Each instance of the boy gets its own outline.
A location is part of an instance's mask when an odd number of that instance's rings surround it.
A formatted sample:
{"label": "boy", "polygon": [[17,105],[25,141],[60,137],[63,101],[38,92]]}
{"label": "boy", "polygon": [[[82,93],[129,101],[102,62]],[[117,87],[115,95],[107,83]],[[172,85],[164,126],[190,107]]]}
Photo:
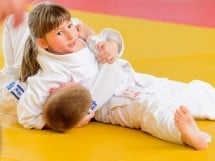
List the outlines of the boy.
{"label": "boy", "polygon": [[70,82],[63,84],[60,88],[56,89],[51,89],[50,91],[50,95],[47,99],[44,105],[43,110],[43,114],[42,114],[46,123],[45,129],[46,127],[50,128],[60,132],[65,132],[74,127],[77,127],[82,126],[81,120],[84,118],[89,118],[88,121],[94,116],[94,113],[90,113],[89,109],[93,110],[94,106],[95,107],[92,101],[90,93],[88,90],[79,84],[73,82]]}

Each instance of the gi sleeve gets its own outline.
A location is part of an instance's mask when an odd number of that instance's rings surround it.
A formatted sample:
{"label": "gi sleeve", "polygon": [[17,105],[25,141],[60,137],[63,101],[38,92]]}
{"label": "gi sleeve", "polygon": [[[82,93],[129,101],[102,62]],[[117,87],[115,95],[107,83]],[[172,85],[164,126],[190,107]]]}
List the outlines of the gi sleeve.
{"label": "gi sleeve", "polygon": [[118,57],[121,57],[123,53],[124,49],[124,44],[122,36],[121,36],[120,32],[117,31],[110,28],[107,28],[103,29],[100,33],[100,34],[89,36],[86,41],[87,41],[88,45],[93,52],[96,53],[96,46],[99,42],[104,41],[113,40],[117,42],[119,48],[118,53]]}
{"label": "gi sleeve", "polygon": [[55,82],[50,79],[53,78],[49,76],[49,79],[48,77],[44,78],[36,76],[31,76],[33,77],[29,77],[27,81],[28,85],[26,90],[19,100],[17,108],[17,114],[19,123],[25,127],[25,128],[30,129],[34,128],[35,129],[42,129],[45,125],[45,121],[42,115],[43,107],[44,104],[46,100],[49,95],[49,89],[53,87],[57,88],[59,85],[55,80]]}

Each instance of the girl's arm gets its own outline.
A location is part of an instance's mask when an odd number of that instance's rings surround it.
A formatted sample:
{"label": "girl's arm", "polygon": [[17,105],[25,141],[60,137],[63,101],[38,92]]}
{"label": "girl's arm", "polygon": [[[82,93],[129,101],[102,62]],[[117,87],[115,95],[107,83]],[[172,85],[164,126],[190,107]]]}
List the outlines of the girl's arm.
{"label": "girl's arm", "polygon": [[109,40],[100,42],[96,45],[97,53],[96,53],[97,55],[97,60],[101,63],[107,63],[111,64],[115,62],[118,57],[118,53],[119,49],[117,48],[119,48],[117,42],[113,40]]}
{"label": "girl's arm", "polygon": [[92,28],[85,24],[83,22],[76,18],[72,18],[72,23],[77,26],[77,30],[79,31],[79,37],[88,43],[88,45],[93,52],[94,52],[100,63],[112,63],[119,57],[121,57],[124,50],[124,45],[123,40],[121,35],[118,31],[108,28],[103,29],[100,33],[101,34],[95,34],[95,32]]}
{"label": "girl's arm", "polygon": [[25,128],[30,129],[34,128],[35,129],[41,129],[45,126],[45,122],[42,116],[42,104],[48,96],[48,90],[47,93],[43,90],[47,88],[39,83],[44,83],[43,81],[39,81],[39,79],[34,79],[35,77],[34,75],[34,78],[32,78],[28,79],[28,86],[26,90],[20,99],[18,103],[17,110],[17,115],[19,123]]}
{"label": "girl's arm", "polygon": [[101,30],[100,34],[96,35],[89,36],[87,39],[87,42],[92,51],[94,51],[95,52],[98,59],[101,63],[113,63],[116,59],[117,58],[121,57],[124,50],[124,45],[122,37],[120,33],[118,31],[108,28]]}
{"label": "girl's arm", "polygon": [[[40,75],[35,75],[28,78],[27,83],[27,88],[21,97],[18,103],[17,110],[17,115],[19,123],[24,127],[28,129],[42,129],[44,128],[46,123],[44,119],[42,114],[43,112],[43,105],[49,95],[49,90],[54,87],[56,88],[60,86],[60,82],[65,81],[63,80],[67,81],[69,80],[64,79],[63,75],[59,75],[47,74],[46,78]],[[54,77],[55,79],[52,78]]]}

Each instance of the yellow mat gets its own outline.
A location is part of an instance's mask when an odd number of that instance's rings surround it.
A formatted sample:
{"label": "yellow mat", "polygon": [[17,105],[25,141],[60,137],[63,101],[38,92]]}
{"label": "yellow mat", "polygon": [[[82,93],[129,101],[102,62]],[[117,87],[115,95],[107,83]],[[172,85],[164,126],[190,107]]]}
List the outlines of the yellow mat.
{"label": "yellow mat", "polygon": [[[94,122],[83,128],[74,129],[65,134],[61,134],[50,131],[36,130],[28,130],[21,127],[13,116],[0,114],[1,130],[1,137],[0,141],[1,147],[1,161],[99,161],[140,161],[144,160],[151,161],[193,160],[204,161],[215,161],[215,141],[212,140],[207,151],[196,151],[185,146],[173,144],[160,140],[138,130],[131,129]],[[72,14],[87,23],[98,31],[105,27],[115,28],[121,32],[124,38],[125,48],[124,58],[128,59],[137,71],[183,81],[188,81],[194,79],[201,79],[209,82],[215,85],[215,29],[203,28],[184,25],[156,22],[122,17],[116,17],[105,15],[101,15],[77,11],[73,11]],[[215,122],[209,121],[198,121],[200,128],[212,135],[212,139],[215,139]],[[3,58],[0,54],[0,67],[3,67]]]}

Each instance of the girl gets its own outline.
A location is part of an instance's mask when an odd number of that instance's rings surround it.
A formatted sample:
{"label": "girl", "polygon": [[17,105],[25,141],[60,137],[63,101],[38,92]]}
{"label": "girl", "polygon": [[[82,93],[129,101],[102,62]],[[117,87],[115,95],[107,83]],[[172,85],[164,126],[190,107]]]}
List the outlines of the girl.
{"label": "girl", "polygon": [[[93,34],[95,33],[85,25],[76,26],[77,22],[77,19],[71,19],[70,14],[65,8],[56,4],[48,2],[38,4],[30,13],[28,21],[30,35],[25,45],[24,53],[21,68],[21,80],[26,81],[28,85],[26,90],[20,99],[17,108],[18,121],[26,128],[42,129],[46,123],[42,115],[43,106],[49,94],[49,90],[52,88],[58,88],[63,83],[73,81],[81,84],[88,89],[94,84],[100,70],[103,71],[98,62],[98,61],[102,62],[113,63],[118,55],[121,55],[123,48],[123,43],[119,33],[110,29],[103,30],[100,37]],[[97,91],[102,89],[94,89],[92,93],[97,93]],[[98,58],[97,60],[93,51],[97,53],[96,55]],[[109,97],[104,97],[103,102]],[[110,95],[112,95],[111,90]]]}
{"label": "girl", "polygon": [[[25,89],[25,83],[20,83],[18,80],[21,62],[22,57],[23,59],[22,72],[21,79],[22,81],[26,80],[28,75],[32,75],[38,71],[34,70],[40,67],[40,65],[34,62],[38,60],[32,60],[32,56],[28,57],[27,54],[31,54],[31,46],[26,45],[25,54],[25,58],[23,58],[24,44],[28,38],[27,45],[31,41],[31,36],[29,39],[30,32],[28,26],[28,16],[27,12],[25,15],[24,22],[18,28],[13,28],[14,16],[10,16],[6,19],[4,28],[3,41],[3,46],[5,61],[5,65],[4,69],[0,73],[0,107],[1,105],[0,112],[9,114],[16,115],[16,105],[18,100]],[[123,44],[121,41],[119,33],[115,31],[111,30],[104,30],[102,36],[105,38],[103,39],[97,35],[89,37],[87,36],[92,34],[95,32],[86,25],[81,23],[79,19],[71,18],[71,21],[69,12],[60,6],[53,4],[49,2],[38,4],[38,8],[44,7],[44,10],[47,6],[51,11],[50,12],[51,17],[50,22],[54,30],[58,27],[54,25],[60,25],[63,20],[69,20],[69,22],[64,33],[64,31],[55,31],[54,35],[55,34],[64,34],[68,37],[69,44],[67,50],[73,52],[73,46],[79,46],[81,50],[81,48],[87,48],[89,45],[92,49],[96,50],[94,46],[98,43],[97,49],[97,60],[101,62],[113,62],[116,57],[118,50],[118,48],[115,43],[110,40],[113,39],[119,40],[119,53],[123,48]],[[55,88],[60,86],[64,82],[68,82],[65,80],[61,80],[60,75],[58,79],[50,78],[50,83],[56,81],[54,85],[50,88]],[[35,34],[40,35],[44,30],[36,25],[38,21],[34,23],[34,16],[38,16],[32,12],[32,16],[33,20],[31,25],[41,30]],[[72,33],[79,37],[77,41],[70,40]],[[58,53],[53,54],[67,54],[67,51],[61,51]],[[32,43],[34,49],[37,48],[36,43]],[[60,44],[63,39],[59,39],[57,44],[56,45]],[[21,116],[25,117],[29,114],[27,112]],[[42,18],[45,13],[48,9],[41,14]],[[73,78],[69,76],[68,80],[73,80]],[[76,69],[82,70],[78,65]],[[72,41],[76,45],[70,45]],[[109,40],[106,42],[102,41],[105,39]],[[87,70],[87,66],[82,69]],[[91,119],[91,114],[87,118]],[[26,52],[29,48],[30,52]],[[45,28],[46,32],[49,29]],[[41,39],[38,39],[39,44]],[[49,95],[48,91],[45,93]],[[58,28],[60,30],[64,28]],[[86,43],[86,37],[88,38]],[[54,69],[53,72],[57,72]],[[39,91],[41,87],[39,87],[38,90]],[[52,21],[54,18],[55,22]],[[98,42],[102,40],[99,44]],[[95,65],[96,69],[98,67]],[[76,30],[77,27],[78,33]],[[37,108],[34,109],[37,111]],[[89,50],[91,54],[91,50]],[[110,51],[113,50],[114,52]]]}

